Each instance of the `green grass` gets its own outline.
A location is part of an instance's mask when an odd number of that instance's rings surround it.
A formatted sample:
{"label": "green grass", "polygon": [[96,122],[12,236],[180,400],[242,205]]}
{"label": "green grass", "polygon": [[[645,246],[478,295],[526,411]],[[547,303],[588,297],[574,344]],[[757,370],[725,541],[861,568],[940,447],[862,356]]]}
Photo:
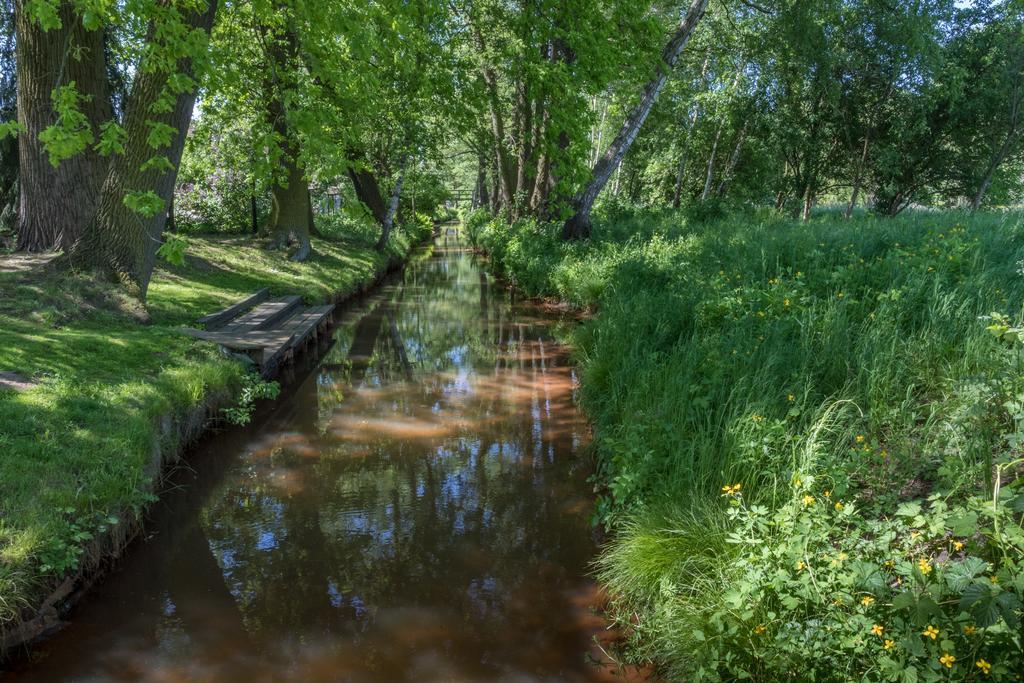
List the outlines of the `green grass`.
{"label": "green grass", "polygon": [[296,264],[241,237],[192,237],[184,267],[161,266],[151,284],[146,308],[122,296],[116,288],[81,275],[56,272],[0,273],[0,368],[33,379],[39,386],[21,393],[0,389],[0,624],[22,617],[61,574],[76,569],[92,536],[131,524],[151,497],[153,472],[144,471],[158,433],[158,420],[168,414],[179,416],[216,394],[227,395],[237,390],[244,368],[220,355],[213,346],[179,334],[175,330],[266,285],[274,294],[297,293],[310,303],[323,301],[333,294],[351,292],[380,273],[388,259],[408,253],[409,240],[399,232],[385,255],[374,253],[370,239],[314,240],[314,256],[307,263]]}
{"label": "green grass", "polygon": [[[1021,354],[997,340],[982,317],[997,311],[1019,321],[1024,300],[1024,215],[914,212],[895,219],[823,217],[805,224],[766,215],[734,215],[709,223],[688,223],[683,212],[636,211],[601,217],[591,241],[571,246],[557,241],[557,227],[524,222],[510,227],[471,215],[466,224],[476,242],[490,253],[493,266],[529,294],[555,297],[598,313],[576,333],[584,405],[594,424],[599,477],[604,489],[598,513],[613,531],[613,540],[598,561],[597,572],[616,598],[617,612],[634,636],[634,657],[658,663],[674,678],[736,674],[696,633],[708,634],[718,627],[708,622],[737,580],[736,552],[726,545],[721,486],[741,482],[746,502],[777,510],[791,500],[794,478],[811,470],[870,520],[886,520],[899,504],[937,493],[952,501],[983,493],[993,464],[1019,458],[1019,410],[1006,407],[1024,391]],[[754,647],[732,652],[738,662]]]}

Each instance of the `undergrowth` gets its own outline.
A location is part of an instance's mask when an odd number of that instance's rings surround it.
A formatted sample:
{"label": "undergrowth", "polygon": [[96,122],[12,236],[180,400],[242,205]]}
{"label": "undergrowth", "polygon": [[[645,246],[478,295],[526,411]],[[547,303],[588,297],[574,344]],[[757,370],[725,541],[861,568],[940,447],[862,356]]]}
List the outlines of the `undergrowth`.
{"label": "undergrowth", "polygon": [[1023,354],[1014,331],[1024,302],[1024,223],[1020,214],[911,213],[894,220],[864,216],[845,222],[832,215],[804,224],[765,215],[732,215],[708,222],[688,221],[685,213],[618,210],[596,222],[594,238],[574,245],[560,242],[557,226],[525,221],[510,225],[477,212],[465,220],[472,241],[490,254],[492,266],[530,296],[551,296],[598,313],[576,333],[584,402],[597,434],[599,517],[614,533],[596,568],[614,597],[615,613],[633,637],[632,657],[658,664],[672,679],[935,680],[942,678],[1019,680],[1024,661],[1019,623],[1024,585],[1020,448],[1024,415]]}

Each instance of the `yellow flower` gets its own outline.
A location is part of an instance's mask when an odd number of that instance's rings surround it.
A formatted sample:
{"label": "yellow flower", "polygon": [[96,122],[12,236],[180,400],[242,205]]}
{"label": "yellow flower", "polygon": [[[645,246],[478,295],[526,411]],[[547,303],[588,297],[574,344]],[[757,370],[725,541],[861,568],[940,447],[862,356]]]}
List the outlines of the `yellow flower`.
{"label": "yellow flower", "polygon": [[865,437],[862,435],[858,434],[856,437],[856,442],[858,443],[862,443],[865,441]]}
{"label": "yellow flower", "polygon": [[765,632],[766,628],[764,624],[761,624],[754,628],[754,633],[759,635]]}
{"label": "yellow flower", "polygon": [[998,584],[999,580],[997,576],[993,575],[989,579],[992,584]]}
{"label": "yellow flower", "polygon": [[839,292],[837,295],[837,298],[841,299],[844,297],[844,293],[843,292]]}
{"label": "yellow flower", "polygon": [[831,496],[831,491],[829,490],[827,490],[823,492],[823,496],[826,498],[830,498]]}
{"label": "yellow flower", "polygon": [[922,574],[927,575],[932,571],[932,566],[927,559],[921,558],[918,562],[918,567]]}
{"label": "yellow flower", "polygon": [[884,648],[888,650],[889,649],[891,649],[894,645],[894,641],[887,638],[884,642]]}
{"label": "yellow flower", "polygon": [[954,541],[952,545],[956,551],[959,551],[963,549],[964,545],[962,542],[958,541]]}
{"label": "yellow flower", "polygon": [[861,604],[865,606],[870,606],[875,600],[875,598],[871,596],[864,596],[861,600]]}
{"label": "yellow flower", "polygon": [[881,636],[884,631],[884,627],[878,624],[874,624],[871,629],[872,634],[877,636]]}
{"label": "yellow flower", "polygon": [[948,668],[952,668],[953,665],[956,660],[955,656],[948,653],[944,653],[943,657],[940,657],[939,661]]}
{"label": "yellow flower", "polygon": [[913,530],[912,532],[911,530],[910,536],[912,540],[917,538],[917,537],[921,535],[920,531]]}
{"label": "yellow flower", "polygon": [[791,306],[790,305],[790,300],[787,298],[783,301],[785,307]]}
{"label": "yellow flower", "polygon": [[790,403],[791,402],[795,401],[795,396],[792,394],[788,394],[787,399]]}
{"label": "yellow flower", "polygon": [[804,505],[808,506],[814,503],[815,501],[814,497],[808,494],[804,496],[802,500]]}
{"label": "yellow flower", "polygon": [[990,663],[983,659],[976,660],[976,665],[985,675],[989,674],[992,666]]}
{"label": "yellow flower", "polygon": [[834,508],[838,511],[840,511],[844,509],[844,504],[841,502],[836,502]]}
{"label": "yellow flower", "polygon": [[837,558],[840,562],[844,561],[848,559],[848,555],[844,552],[840,552],[837,557]]}
{"label": "yellow flower", "polygon": [[965,625],[963,628],[964,633],[969,636],[976,633],[977,629],[974,625]]}
{"label": "yellow flower", "polygon": [[806,568],[807,565],[806,565],[804,561],[800,560],[801,561],[797,561],[796,566],[797,571],[801,571]]}
{"label": "yellow flower", "polygon": [[936,639],[939,633],[938,629],[933,626],[934,625],[929,625],[922,633],[923,636],[928,637],[934,640]]}

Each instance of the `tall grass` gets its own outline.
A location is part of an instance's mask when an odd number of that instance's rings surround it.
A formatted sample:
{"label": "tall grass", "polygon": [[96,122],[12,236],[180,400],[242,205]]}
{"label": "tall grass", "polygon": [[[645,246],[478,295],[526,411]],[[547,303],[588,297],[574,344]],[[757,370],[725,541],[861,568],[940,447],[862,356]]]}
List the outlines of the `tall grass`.
{"label": "tall grass", "polygon": [[[577,334],[584,404],[596,427],[599,474],[606,492],[598,509],[616,538],[599,559],[598,570],[637,636],[637,653],[683,676],[695,644],[689,635],[728,582],[730,548],[723,542],[721,486],[740,481],[756,502],[776,506],[813,440],[816,464],[838,490],[858,497],[868,514],[882,517],[899,503],[938,489],[951,492],[977,489],[995,452],[1006,449],[1002,434],[1014,427],[1001,404],[1006,390],[993,379],[1007,373],[1008,356],[980,318],[994,311],[1020,318],[1024,279],[1017,273],[1024,254],[1024,218],[1019,214],[916,213],[893,219],[827,217],[805,224],[764,216],[733,216],[711,223],[688,223],[682,213],[622,212],[598,222],[594,239],[580,246],[560,243],[553,227],[526,222],[511,226],[470,217],[471,238],[490,253],[494,266],[530,295],[555,296],[575,306],[599,311]],[[837,404],[844,409],[825,419]]]}

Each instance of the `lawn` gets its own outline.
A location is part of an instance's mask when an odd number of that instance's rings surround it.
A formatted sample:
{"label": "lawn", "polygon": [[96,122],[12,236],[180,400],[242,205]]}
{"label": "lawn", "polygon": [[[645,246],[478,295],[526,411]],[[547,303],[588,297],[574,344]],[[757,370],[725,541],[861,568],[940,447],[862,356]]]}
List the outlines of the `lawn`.
{"label": "lawn", "polygon": [[473,240],[490,254],[492,266],[529,294],[557,298],[597,313],[575,333],[584,405],[594,423],[601,498],[598,515],[613,533],[595,568],[615,600],[615,615],[633,636],[629,657],[657,664],[672,680],[775,680],[794,675],[816,680],[1020,679],[1024,654],[1019,625],[1024,587],[1022,452],[1024,437],[1024,347],[1020,327],[1024,294],[1024,215],[1009,212],[976,214],[921,211],[892,219],[823,215],[805,224],[762,212],[692,222],[684,212],[621,209],[597,222],[594,239],[582,244],[561,244],[556,227],[527,221],[511,226],[473,214],[466,221]]}
{"label": "lawn", "polygon": [[[307,303],[321,302],[334,295],[350,293],[376,278],[393,258],[402,258],[409,252],[410,239],[399,232],[384,255],[374,252],[371,239],[314,240],[314,257],[302,264],[289,261],[280,253],[264,251],[251,238],[191,236],[185,264],[179,267],[163,263],[154,276],[145,308],[108,283],[46,267],[0,274],[0,372],[12,372],[32,385],[27,391],[0,388],[0,626],[27,616],[50,587],[89,560],[87,548],[99,535],[129,529],[153,497],[155,472],[147,471],[162,423],[169,415],[179,418],[218,395],[227,401],[239,388],[245,371],[242,365],[220,355],[213,345],[181,335],[175,330],[266,285],[273,294],[301,294]],[[177,444],[164,442],[171,453]]]}

